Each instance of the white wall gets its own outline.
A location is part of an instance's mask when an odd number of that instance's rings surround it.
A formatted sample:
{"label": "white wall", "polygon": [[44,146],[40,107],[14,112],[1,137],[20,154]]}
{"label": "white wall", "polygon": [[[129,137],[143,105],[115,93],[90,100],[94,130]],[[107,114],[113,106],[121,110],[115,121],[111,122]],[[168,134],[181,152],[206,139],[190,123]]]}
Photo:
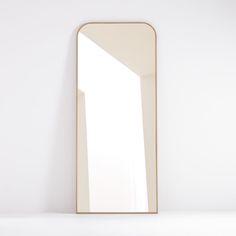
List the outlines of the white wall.
{"label": "white wall", "polygon": [[159,142],[159,210],[226,209],[236,209],[236,147],[236,112],[235,108],[236,98],[236,2],[228,0],[215,1],[211,0],[200,1],[182,0],[163,1],[154,0],[98,1],[66,0],[54,1],[0,0],[0,213],[21,212],[74,212],[75,206],[75,38],[77,26],[88,21],[147,21],[157,29],[158,39],[158,112],[159,128],[158,132]]}

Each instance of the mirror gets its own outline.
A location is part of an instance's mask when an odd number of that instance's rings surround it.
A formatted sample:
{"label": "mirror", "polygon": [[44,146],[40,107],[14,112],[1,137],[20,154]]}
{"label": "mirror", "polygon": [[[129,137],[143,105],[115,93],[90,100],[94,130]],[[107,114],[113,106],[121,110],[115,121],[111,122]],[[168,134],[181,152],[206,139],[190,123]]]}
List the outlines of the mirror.
{"label": "mirror", "polygon": [[87,23],[79,29],[77,40],[77,213],[157,213],[157,146],[156,77],[156,35],[154,29],[147,23],[126,23]]}

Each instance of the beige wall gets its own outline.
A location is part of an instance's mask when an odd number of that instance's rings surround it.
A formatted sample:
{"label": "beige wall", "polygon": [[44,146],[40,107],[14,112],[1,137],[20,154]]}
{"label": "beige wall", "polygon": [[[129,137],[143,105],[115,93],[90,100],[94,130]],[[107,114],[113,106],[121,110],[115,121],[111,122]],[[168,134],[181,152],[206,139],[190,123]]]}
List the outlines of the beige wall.
{"label": "beige wall", "polygon": [[78,112],[77,127],[78,131],[77,146],[77,196],[77,211],[84,212],[88,212],[89,210],[89,184],[88,165],[87,144],[86,120],[85,101],[85,95],[82,91],[78,90],[78,101],[77,106]]}
{"label": "beige wall", "polygon": [[156,124],[155,109],[156,111],[155,96],[155,75],[147,75],[140,78],[141,87],[142,103],[143,122],[144,144],[145,148],[146,170],[147,185],[148,199],[148,205],[149,211],[153,212],[156,211],[157,204],[156,187],[157,189],[156,176],[156,135],[155,137]]}

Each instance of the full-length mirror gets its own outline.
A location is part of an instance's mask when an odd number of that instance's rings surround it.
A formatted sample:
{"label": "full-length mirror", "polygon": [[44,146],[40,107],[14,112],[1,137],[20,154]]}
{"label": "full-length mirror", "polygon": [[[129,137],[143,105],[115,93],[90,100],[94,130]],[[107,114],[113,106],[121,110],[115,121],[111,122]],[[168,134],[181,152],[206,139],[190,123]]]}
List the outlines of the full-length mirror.
{"label": "full-length mirror", "polygon": [[77,213],[157,213],[157,141],[156,86],[156,37],[154,29],[146,23],[130,23],[89,23],[80,28],[77,39]]}

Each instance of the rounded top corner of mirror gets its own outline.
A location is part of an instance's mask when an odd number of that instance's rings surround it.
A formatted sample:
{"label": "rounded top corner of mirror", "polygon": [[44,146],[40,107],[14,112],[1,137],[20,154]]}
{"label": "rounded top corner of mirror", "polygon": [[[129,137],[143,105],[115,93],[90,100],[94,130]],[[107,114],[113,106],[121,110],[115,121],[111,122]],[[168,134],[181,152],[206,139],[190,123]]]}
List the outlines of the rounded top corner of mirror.
{"label": "rounded top corner of mirror", "polygon": [[[94,24],[91,22],[88,22],[84,23],[78,26],[77,33],[77,37],[78,35],[81,31],[82,29],[91,24]],[[95,22],[94,21],[94,23],[95,23]]]}
{"label": "rounded top corner of mirror", "polygon": [[154,34],[155,38],[157,38],[157,33],[155,27],[151,24],[147,22],[140,22],[142,23],[148,27]]}

